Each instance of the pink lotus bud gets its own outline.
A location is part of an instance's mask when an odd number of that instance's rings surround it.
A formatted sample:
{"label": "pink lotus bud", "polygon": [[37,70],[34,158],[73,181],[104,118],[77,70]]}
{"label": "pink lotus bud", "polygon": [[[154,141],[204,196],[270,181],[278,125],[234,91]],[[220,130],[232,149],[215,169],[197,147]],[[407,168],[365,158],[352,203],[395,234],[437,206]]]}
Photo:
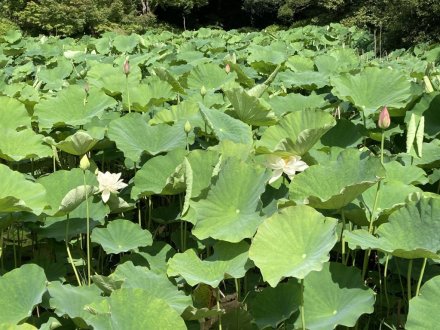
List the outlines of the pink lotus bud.
{"label": "pink lotus bud", "polygon": [[127,56],[126,58],[123,65],[123,70],[126,76],[128,76],[130,72],[130,66],[129,61]]}
{"label": "pink lotus bud", "polygon": [[391,122],[390,116],[388,110],[386,106],[382,109],[382,110],[379,115],[378,124],[379,128],[383,129],[387,129],[390,126]]}
{"label": "pink lotus bud", "polygon": [[227,65],[226,63],[225,70],[228,75],[229,74],[231,70],[229,62]]}

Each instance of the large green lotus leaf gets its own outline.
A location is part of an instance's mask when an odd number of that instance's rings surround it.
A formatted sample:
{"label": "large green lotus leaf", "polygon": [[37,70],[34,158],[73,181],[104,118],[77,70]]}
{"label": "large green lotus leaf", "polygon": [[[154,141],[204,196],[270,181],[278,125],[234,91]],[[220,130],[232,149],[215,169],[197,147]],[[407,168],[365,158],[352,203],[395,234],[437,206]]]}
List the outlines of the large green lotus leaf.
{"label": "large green lotus leaf", "polygon": [[364,112],[367,117],[371,115],[377,110],[385,105],[392,108],[403,108],[408,104],[412,97],[411,83],[407,77],[401,72],[387,68],[367,67],[358,74],[354,75],[348,74],[337,76],[332,79],[333,93],[339,98],[350,102],[360,110]]}
{"label": "large green lotus leaf", "polygon": [[147,230],[142,229],[139,225],[127,220],[121,219],[117,219],[109,222],[106,228],[95,228],[92,233],[91,237],[91,241],[101,245],[105,252],[109,254],[112,253],[116,254],[132,250],[136,250],[140,247],[150,246],[153,242],[151,233]]}
{"label": "large green lotus leaf", "polygon": [[148,125],[144,118],[140,114],[132,113],[112,121],[109,126],[108,137],[115,142],[118,148],[123,151],[125,156],[135,162],[139,162],[140,158],[143,153],[154,155],[176,149],[183,149],[186,145],[186,136],[182,125],[177,125],[171,126],[164,124],[153,126]]}
{"label": "large green lotus leaf", "polygon": [[126,91],[127,83],[129,88],[131,87],[138,86],[142,77],[141,68],[137,65],[130,65],[130,73],[127,78],[124,72],[122,63],[118,66],[114,66],[111,64],[92,61],[90,64],[90,68],[87,74],[87,80],[91,86],[94,86],[100,89],[104,89],[109,95],[117,95]]}
{"label": "large green lotus leaf", "polygon": [[231,117],[221,111],[207,108],[201,103],[199,103],[201,113],[219,141],[230,140],[236,143],[249,144],[253,144],[252,132],[251,127],[241,121]]}
{"label": "large green lotus leaf", "polygon": [[387,223],[380,225],[376,231],[377,237],[370,234],[364,230],[358,230],[351,232],[345,232],[345,238],[351,248],[359,247],[362,249],[378,249],[402,258],[412,259],[419,258],[425,258],[440,259],[440,238],[438,234],[440,230],[440,200],[435,198],[430,199],[422,199],[417,202],[412,202],[394,212],[390,215]]}
{"label": "large green lotus leaf", "polygon": [[54,144],[56,147],[65,152],[74,155],[81,156],[85,154],[93,148],[96,144],[99,141],[93,137],[85,131],[80,130],[69,136],[64,140]]}
{"label": "large green lotus leaf", "polygon": [[276,118],[274,114],[271,109],[262,103],[257,97],[247,94],[245,90],[237,88],[230,90],[226,90],[225,94],[231,103],[233,107],[233,111],[231,111],[231,114],[247,124],[257,126],[266,126],[274,124],[276,122]]}
{"label": "large green lotus leaf", "polygon": [[238,242],[245,238],[249,238],[253,236],[257,228],[263,219],[260,213],[261,208],[260,195],[264,192],[267,181],[270,175],[264,168],[242,162],[236,159],[231,158],[224,166],[219,173],[218,178],[212,185],[205,199],[190,202],[190,207],[195,211],[189,213],[187,220],[195,224],[192,232],[198,239],[205,239],[209,237],[230,242]]}
{"label": "large green lotus leaf", "polygon": [[8,129],[16,130],[17,128],[26,127],[31,128],[31,119],[23,103],[20,102],[14,98],[5,96],[0,96],[0,126],[1,130]]}
{"label": "large green lotus leaf", "polygon": [[[17,325],[10,323],[1,323],[0,326],[0,330],[35,330],[39,329],[30,324],[26,323],[18,325]],[[45,328],[41,327],[40,329],[46,330]]]}
{"label": "large green lotus leaf", "polygon": [[329,104],[327,100],[322,95],[312,92],[311,94],[306,96],[301,94],[290,93],[285,96],[274,96],[268,99],[267,101],[277,116],[281,117],[283,115],[287,113],[306,110],[311,109],[318,109],[327,107]]}
{"label": "large green lotus leaf", "polygon": [[343,72],[348,72],[355,69],[359,66],[359,57],[352,48],[344,48],[342,49],[337,49],[333,50],[326,54],[318,55],[315,59],[315,64],[319,72],[322,72],[328,74],[339,74]]}
{"label": "large green lotus leaf", "polygon": [[43,100],[35,106],[35,114],[38,118],[40,128],[50,128],[55,125],[83,125],[91,121],[92,118],[96,116],[100,118],[106,109],[113,107],[118,103],[115,100],[96,88],[90,88],[86,103],[85,100],[86,94],[82,86],[77,85],[72,85],[62,90],[54,97]]}
{"label": "large green lotus leaf", "polygon": [[[175,98],[176,94],[172,89],[172,86],[166,82],[161,80],[157,76],[149,79],[147,83],[138,84],[134,86],[130,86],[129,91],[131,109],[144,112],[149,110],[149,107],[153,105],[161,105],[165,102],[171,100]],[[125,109],[128,109],[128,95],[125,90],[122,94],[122,98]]]}
{"label": "large green lotus leaf", "polygon": [[24,320],[32,314],[34,307],[42,301],[42,297],[46,289],[46,277],[43,269],[35,264],[26,264],[7,273],[0,277],[0,319],[2,323],[13,323],[14,325]]}
{"label": "large green lotus leaf", "polygon": [[265,130],[261,138],[257,143],[258,151],[264,153],[272,153],[274,152],[286,155],[303,155],[329,130],[337,123],[331,115],[321,111],[308,111],[304,110],[288,114],[279,121],[276,125],[272,126]]}
{"label": "large green lotus leaf", "polygon": [[121,329],[121,324],[124,329],[133,329],[153,330],[164,329],[183,330],[187,329],[183,320],[176,311],[169,306],[164,300],[148,295],[145,290],[137,288],[123,288],[114,292],[111,296],[109,300],[111,315],[110,317],[111,329],[116,330]]}
{"label": "large green lotus leaf", "polygon": [[236,75],[227,74],[224,69],[220,68],[217,64],[211,63],[207,63],[203,64],[199,64],[194,69],[193,68],[187,78],[188,89],[194,89],[199,91],[204,86],[208,90],[215,89],[213,90],[220,89],[224,85],[230,81],[235,79]]}
{"label": "large green lotus leaf", "polygon": [[315,90],[329,85],[329,76],[323,73],[314,71],[294,72],[288,70],[280,73],[277,78],[277,81],[289,88],[303,88],[309,90]]}
{"label": "large green lotus leaf", "polygon": [[436,329],[440,321],[440,314],[438,313],[439,307],[438,298],[440,295],[440,276],[436,276],[425,283],[420,290],[420,295],[410,300],[409,305],[409,311],[406,324],[405,325],[405,329],[410,330],[417,330]]}
{"label": "large green lotus leaf", "polygon": [[138,45],[140,38],[139,36],[135,34],[130,34],[132,35],[117,35],[113,40],[113,45],[118,52],[122,53],[132,53],[135,48]]}
{"label": "large green lotus leaf", "polygon": [[[84,185],[84,173],[80,168],[76,168],[69,171],[64,170],[60,170],[45,176],[40,177],[37,182],[46,188],[46,199],[51,209],[45,210],[45,213],[52,216],[60,216],[66,214],[61,208],[62,203],[68,193],[74,189]],[[86,171],[85,176],[87,186],[98,186],[97,176],[89,171]]]}
{"label": "large green lotus leaf", "polygon": [[259,62],[263,62],[268,64],[277,65],[282,63],[287,60],[287,54],[284,49],[280,49],[279,47],[274,48],[272,47],[267,47],[255,44],[253,44],[249,47],[250,53],[247,58],[247,62],[250,63]]}
{"label": "large green lotus leaf", "polygon": [[64,214],[68,214],[75,210],[78,206],[89,198],[89,195],[92,199],[93,194],[98,192],[98,188],[90,185],[81,185],[69,191],[60,203],[59,212],[57,215]]}
{"label": "large green lotus leaf", "polygon": [[1,130],[0,137],[0,158],[2,158],[11,161],[19,161],[25,159],[50,157],[53,153],[51,148],[44,143],[44,136],[37,134],[31,129],[26,129],[17,132],[15,129],[8,129]]}
{"label": "large green lotus leaf", "polygon": [[188,121],[192,128],[198,127],[203,128],[205,127],[205,122],[200,112],[198,104],[196,102],[189,100],[185,100],[176,105],[171,106],[169,109],[167,108],[157,112],[154,116],[149,122],[152,125],[161,124],[159,123],[173,124],[177,122],[184,122]]}
{"label": "large green lotus leaf", "polygon": [[179,290],[168,278],[165,273],[158,274],[150,270],[146,267],[136,266],[131,262],[125,262],[125,263],[118,265],[114,273],[116,277],[123,279],[122,288],[140,288],[146,291],[146,295],[162,299],[179,314],[182,314],[187,307],[192,305],[192,301],[191,296],[187,296],[184,292]]}
{"label": "large green lotus leaf", "polygon": [[0,164],[0,177],[2,178],[0,181],[0,212],[10,212],[25,211],[32,212],[37,215],[38,215],[46,208],[48,203],[46,199],[46,189],[41,184],[30,181],[21,173],[11,170],[7,165]]}
{"label": "large green lotus leaf", "polygon": [[193,249],[188,250],[183,253],[176,253],[168,262],[168,268],[167,272],[168,276],[182,276],[190,286],[194,286],[200,283],[204,283],[213,287],[217,287],[222,280],[226,278],[242,278],[248,269],[252,267],[252,263],[249,259],[249,244],[244,241],[237,243],[219,242],[214,247],[215,253],[205,260],[200,260],[196,253]]}
{"label": "large green lotus leaf", "polygon": [[424,116],[425,120],[424,132],[425,136],[431,138],[435,138],[440,132],[440,120],[438,114],[438,110],[440,106],[440,92],[432,92],[434,93],[424,94],[418,103],[414,107],[411,112],[407,112],[407,116],[413,113],[419,116]]}
{"label": "large green lotus leaf", "polygon": [[[342,325],[348,327],[353,327],[360,316],[366,313],[370,314],[374,311],[375,293],[364,285],[360,272],[357,268],[352,267],[348,267],[338,263],[325,263],[321,272],[311,272],[304,280],[304,307],[305,325],[307,329],[314,330],[327,330],[335,329],[337,325]],[[296,327],[301,327],[301,318],[298,318],[295,323]]]}
{"label": "large green lotus leaf", "polygon": [[55,309],[55,313],[59,316],[67,315],[74,321],[77,326],[83,328],[87,326],[93,315],[88,311],[87,306],[93,303],[100,302],[109,298],[102,297],[100,289],[96,285],[76,287],[69,284],[63,284],[60,282],[57,281],[49,283],[48,288],[50,298],[49,303],[51,308]]}
{"label": "large green lotus leaf", "polygon": [[162,156],[160,155],[152,158],[145,163],[140,170],[136,172],[134,179],[134,186],[131,193],[132,198],[136,199],[142,196],[150,196],[154,194],[169,195],[174,195],[185,191],[185,185],[175,186],[170,182],[170,178],[176,170],[179,165],[181,165],[186,155],[186,151],[182,149],[180,150],[176,149]]}
{"label": "large green lotus leaf", "polygon": [[[422,190],[414,186],[395,181],[385,181],[381,186],[377,201],[376,203],[375,216],[378,217],[382,214],[391,214],[396,209],[404,205],[408,201],[411,194],[422,193]],[[366,206],[368,210],[372,210],[375,202],[377,189],[377,184],[367,189],[358,199]]]}
{"label": "large green lotus leaf", "polygon": [[260,225],[252,243],[249,253],[250,259],[254,261],[257,267],[261,270],[264,280],[274,287],[285,277],[305,278],[309,272],[321,270],[324,262],[329,261],[329,252],[337,241],[336,229],[337,219],[327,218],[312,208],[304,205],[283,208],[280,213],[274,215],[267,219]]}
{"label": "large green lotus leaf", "polygon": [[367,189],[372,186],[385,176],[385,171],[378,158],[364,157],[357,149],[347,149],[341,152],[337,159],[321,165],[312,166],[305,171],[296,175],[291,182],[289,187],[291,200],[300,204],[308,204],[312,207],[326,209],[339,209],[348,204],[361,194]]}
{"label": "large green lotus leaf", "polygon": [[287,319],[296,311],[297,311],[301,302],[301,289],[299,284],[295,280],[291,280],[288,282],[279,284],[274,288],[268,287],[250,296],[247,301],[248,309],[253,317],[259,329],[264,329],[268,327],[276,328],[278,324]]}
{"label": "large green lotus leaf", "polygon": [[56,60],[57,65],[55,67],[51,68],[44,67],[39,70],[36,75],[38,79],[45,83],[45,89],[60,89],[63,85],[65,77],[66,79],[70,75],[73,69],[72,63],[62,57],[61,57]]}
{"label": "large green lotus leaf", "polygon": [[136,265],[143,265],[148,266],[150,270],[154,272],[159,274],[166,273],[167,269],[167,261],[177,252],[170,245],[162,241],[158,241],[154,241],[152,246],[141,248],[139,252],[132,253],[128,260],[132,260]]}
{"label": "large green lotus leaf", "polygon": [[396,161],[390,161],[392,162],[385,163],[384,166],[386,170],[386,176],[385,181],[398,181],[408,185],[415,184],[413,185],[423,184],[421,185],[428,183],[428,179],[424,170],[416,166],[408,164],[407,165],[403,165]]}

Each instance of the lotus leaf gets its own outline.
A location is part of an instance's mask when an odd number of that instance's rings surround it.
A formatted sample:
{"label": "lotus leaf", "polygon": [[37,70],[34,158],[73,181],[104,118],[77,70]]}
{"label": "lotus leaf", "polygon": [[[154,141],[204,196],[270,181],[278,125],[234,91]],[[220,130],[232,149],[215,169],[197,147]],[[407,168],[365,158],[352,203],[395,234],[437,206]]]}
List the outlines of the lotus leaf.
{"label": "lotus leaf", "polygon": [[108,254],[112,253],[116,254],[138,249],[140,247],[148,246],[152,244],[152,236],[150,232],[141,228],[136,224],[128,220],[121,219],[117,219],[109,222],[106,228],[95,228],[92,233],[91,240],[96,243],[101,245],[104,250]]}
{"label": "lotus leaf", "polygon": [[264,280],[274,287],[285,277],[305,278],[311,271],[321,271],[323,263],[329,260],[329,252],[335,244],[337,240],[336,230],[337,220],[325,217],[311,207],[300,205],[283,209],[278,213],[265,220],[259,227],[251,246],[249,253],[250,259],[254,261],[257,267],[261,270]]}

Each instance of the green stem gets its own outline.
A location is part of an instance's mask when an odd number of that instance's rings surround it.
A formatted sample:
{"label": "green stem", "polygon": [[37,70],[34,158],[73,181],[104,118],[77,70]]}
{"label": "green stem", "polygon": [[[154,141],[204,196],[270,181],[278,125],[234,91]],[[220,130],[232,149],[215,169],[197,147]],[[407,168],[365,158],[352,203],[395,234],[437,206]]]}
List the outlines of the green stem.
{"label": "green stem", "polygon": [[[216,298],[217,310],[220,311],[220,295],[219,291],[220,292],[219,288],[217,288],[216,293]],[[222,321],[221,312],[218,317],[219,326],[218,327],[219,330],[222,330]]]}
{"label": "green stem", "polygon": [[4,241],[3,240],[3,230],[0,230],[0,265],[2,273],[4,273],[4,260],[3,253],[4,255],[3,245]]}
{"label": "green stem", "polygon": [[344,210],[342,208],[341,210],[341,215],[343,226],[341,232],[341,237],[342,253],[342,262],[345,266],[346,265],[348,260],[348,256],[346,256],[346,252],[345,247],[346,249],[345,242],[344,233],[346,225]]}
{"label": "green stem", "polygon": [[384,269],[384,287],[385,295],[387,306],[387,315],[388,317],[390,307],[389,300],[389,298],[387,288],[387,273],[389,260],[389,256],[387,253]]}
{"label": "green stem", "polygon": [[130,96],[128,85],[128,75],[126,75],[126,87],[127,97],[128,107],[129,113],[131,113],[131,109]]}
{"label": "green stem", "polygon": [[66,251],[67,251],[69,262],[71,265],[73,269],[78,285],[78,286],[82,286],[81,281],[75,265],[70,251],[69,244],[68,234],[69,230],[69,215],[67,215],[66,231],[65,236]]}
{"label": "green stem", "polygon": [[412,292],[411,287],[412,289],[411,282],[411,276],[413,263],[413,259],[410,259],[409,261],[407,275],[407,290],[408,304],[412,296]]}
{"label": "green stem", "polygon": [[401,275],[400,268],[397,262],[396,258],[393,258],[398,274],[399,278],[400,288],[401,286],[402,295],[404,298],[404,293],[405,291]]}
{"label": "green stem", "polygon": [[152,219],[152,196],[149,196],[148,199],[148,229],[151,233]]}
{"label": "green stem", "polygon": [[92,285],[91,284],[91,260],[90,239],[90,225],[89,208],[88,195],[88,191],[86,183],[86,173],[87,172],[83,171],[84,186],[85,190],[86,206],[86,224],[87,228],[85,229],[87,230],[86,237],[87,243],[86,241],[87,257],[87,270],[88,286]]}
{"label": "green stem", "polygon": [[426,266],[427,262],[427,258],[424,258],[424,259],[421,271],[419,277],[416,290],[416,298],[419,295],[420,289],[422,282]]}
{"label": "green stem", "polygon": [[300,310],[302,326],[302,330],[306,330],[305,314],[304,301],[304,279],[301,279],[300,283],[301,285],[301,301]]}
{"label": "green stem", "polygon": [[237,301],[240,301],[240,279],[235,278],[234,281],[235,281],[235,285],[237,296]]}
{"label": "green stem", "polygon": [[382,166],[384,164],[383,159],[384,149],[384,145],[385,135],[383,131],[382,130],[381,139],[381,147],[380,158]]}

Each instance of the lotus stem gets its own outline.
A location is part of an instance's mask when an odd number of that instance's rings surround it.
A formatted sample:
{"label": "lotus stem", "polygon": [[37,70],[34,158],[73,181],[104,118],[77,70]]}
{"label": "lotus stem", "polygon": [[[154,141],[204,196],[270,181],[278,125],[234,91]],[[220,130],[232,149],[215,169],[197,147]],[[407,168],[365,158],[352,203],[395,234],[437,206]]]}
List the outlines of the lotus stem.
{"label": "lotus stem", "polygon": [[413,259],[410,259],[409,261],[407,273],[407,290],[408,304],[411,299],[412,297],[412,292],[411,278],[413,262]]}
{"label": "lotus stem", "polygon": [[4,272],[4,261],[3,252],[4,254],[3,247],[3,230],[0,230],[0,268],[3,274]]}
{"label": "lotus stem", "polygon": [[384,269],[384,285],[385,297],[387,305],[387,317],[389,313],[389,306],[390,308],[389,301],[389,300],[387,288],[387,275],[389,259],[389,254],[386,254],[386,259]]}
{"label": "lotus stem", "polygon": [[345,244],[345,240],[344,235],[343,235],[345,230],[346,224],[344,211],[345,210],[341,209],[341,215],[343,226],[341,232],[341,237],[342,255],[342,262],[345,266],[346,265],[348,260],[348,255],[346,258]]}
{"label": "lotus stem", "polygon": [[384,148],[384,144],[385,136],[384,131],[382,131],[381,138],[381,145],[380,158],[382,166],[384,164],[383,160]]}
{"label": "lotus stem", "polygon": [[235,284],[236,291],[237,295],[237,301],[240,301],[240,279],[235,278],[234,280]]}
{"label": "lotus stem", "polygon": [[128,75],[126,75],[126,86],[127,100],[129,113],[131,113],[131,107],[130,96],[128,82]]}
{"label": "lotus stem", "polygon": [[301,279],[300,283],[301,285],[301,299],[300,312],[301,316],[302,330],[306,330],[305,314],[304,301],[304,279]]}
{"label": "lotus stem", "polygon": [[[219,287],[217,287],[216,294],[216,300],[217,310],[220,311],[220,292]],[[222,321],[221,312],[218,317],[219,326],[218,327],[219,330],[222,330]]]}
{"label": "lotus stem", "polygon": [[427,258],[424,258],[424,259],[421,271],[419,277],[416,290],[416,298],[419,295],[420,289],[422,282],[426,266],[427,262]]}
{"label": "lotus stem", "polygon": [[75,275],[78,285],[78,286],[82,286],[80,278],[75,265],[70,251],[69,244],[68,234],[69,230],[69,214],[67,214],[66,220],[67,218],[66,228],[65,239],[66,249],[69,261],[69,262],[71,265]]}
{"label": "lotus stem", "polygon": [[90,218],[89,213],[88,192],[86,182],[86,173],[87,172],[83,171],[84,186],[85,190],[86,206],[86,227],[87,225],[86,231],[87,231],[86,235],[87,263],[87,270],[88,286],[92,285],[91,284],[91,260],[90,239]]}

